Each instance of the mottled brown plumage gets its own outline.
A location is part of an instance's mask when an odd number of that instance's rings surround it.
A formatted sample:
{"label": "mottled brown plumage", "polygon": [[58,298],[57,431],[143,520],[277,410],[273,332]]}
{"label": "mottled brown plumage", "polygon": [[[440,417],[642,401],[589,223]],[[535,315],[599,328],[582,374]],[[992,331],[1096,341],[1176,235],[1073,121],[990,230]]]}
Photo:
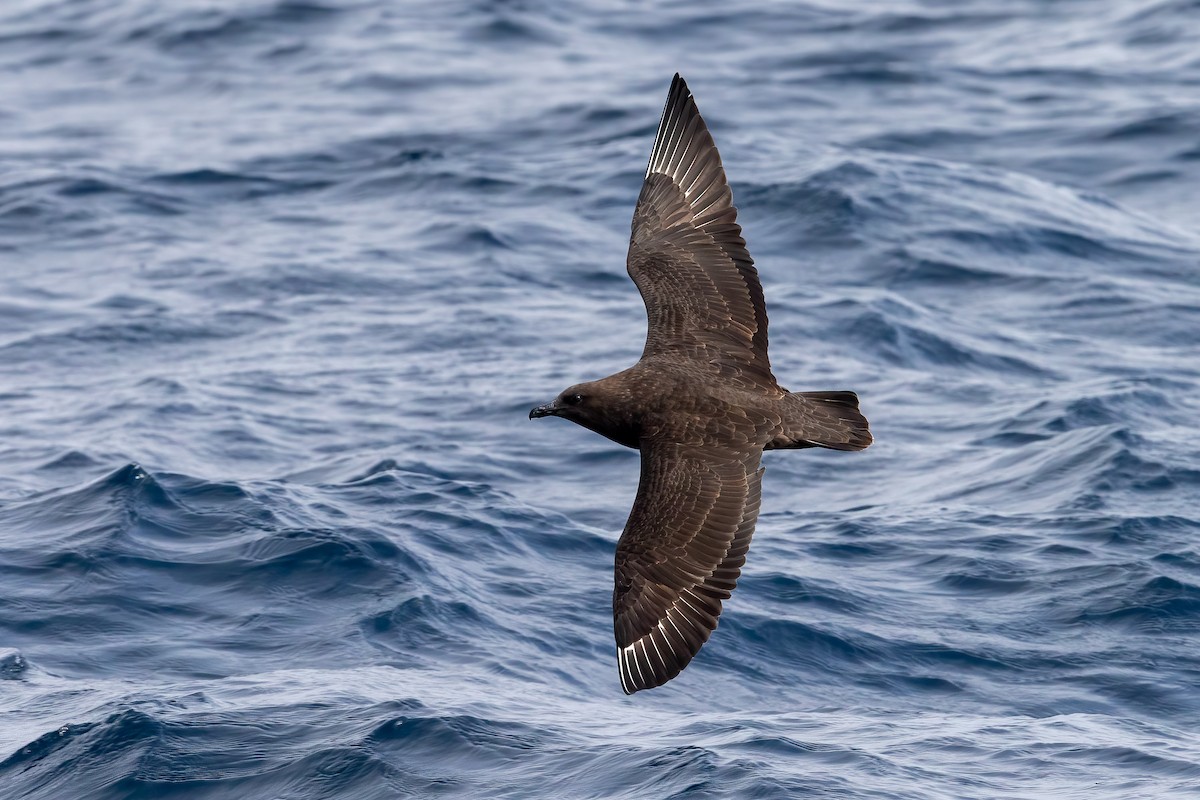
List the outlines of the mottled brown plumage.
{"label": "mottled brown plumage", "polygon": [[530,411],[530,418],[553,415],[565,418],[641,452],[641,479],[634,505],[617,547],[613,606],[620,681],[626,694],[660,685],[679,674],[716,628],[722,601],[730,597],[745,560],[759,510],[762,452],[767,449],[817,447],[860,451],[873,441],[852,392],[791,393],[779,386],[769,367],[766,307],[756,269],[746,248],[718,152],[682,77],[674,76],[633,219],[627,267],[645,302],[649,324],[643,357],[632,367],[602,380],[570,386],[551,403]]}

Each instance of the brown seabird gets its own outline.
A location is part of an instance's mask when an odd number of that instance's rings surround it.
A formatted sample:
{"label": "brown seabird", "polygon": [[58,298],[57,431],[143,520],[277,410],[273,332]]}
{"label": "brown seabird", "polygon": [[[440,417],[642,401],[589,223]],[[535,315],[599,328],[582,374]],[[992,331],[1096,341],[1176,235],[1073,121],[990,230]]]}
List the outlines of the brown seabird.
{"label": "brown seabird", "polygon": [[551,403],[530,410],[529,417],[560,416],[641,453],[641,474],[636,499],[616,550],[613,604],[620,681],[625,694],[661,685],[678,675],[708,639],[744,565],[760,506],[763,450],[817,447],[849,451],[865,449],[873,440],[855,394],[847,391],[791,393],[777,384],[768,360],[767,318],[762,288],[743,239],[719,154],[683,78],[674,75],[633,218],[627,268],[647,308],[648,330],[643,354],[635,366],[597,381],[570,386]]}

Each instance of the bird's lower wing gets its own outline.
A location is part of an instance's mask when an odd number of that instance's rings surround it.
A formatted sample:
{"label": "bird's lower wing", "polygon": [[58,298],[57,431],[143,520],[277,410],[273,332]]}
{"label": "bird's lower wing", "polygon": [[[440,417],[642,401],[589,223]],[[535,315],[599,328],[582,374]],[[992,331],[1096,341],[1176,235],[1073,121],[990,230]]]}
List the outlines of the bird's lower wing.
{"label": "bird's lower wing", "polygon": [[661,685],[679,674],[701,648],[717,625],[722,603],[735,588],[760,509],[761,449],[740,452],[727,448],[688,448],[681,445],[643,442],[640,488],[627,524],[617,547],[614,598],[614,622],[621,684],[626,694]]}

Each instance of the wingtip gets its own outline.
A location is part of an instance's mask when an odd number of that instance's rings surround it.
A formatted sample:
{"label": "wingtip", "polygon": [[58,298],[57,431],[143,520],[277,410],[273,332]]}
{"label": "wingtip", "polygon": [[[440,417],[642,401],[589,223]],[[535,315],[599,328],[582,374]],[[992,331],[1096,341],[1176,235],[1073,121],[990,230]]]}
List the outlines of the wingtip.
{"label": "wingtip", "polygon": [[645,174],[647,178],[656,168],[660,169],[665,165],[658,163],[663,156],[674,152],[673,148],[679,144],[686,130],[685,125],[690,118],[699,116],[692,94],[686,82],[680,73],[676,72],[674,76],[664,104],[654,144]]}
{"label": "wingtip", "polygon": [[636,692],[639,688],[634,681],[632,674],[629,670],[627,662],[625,649],[618,647],[618,672],[623,693],[627,696],[631,695]]}
{"label": "wingtip", "polygon": [[683,102],[692,95],[686,81],[678,71],[674,75],[668,94],[668,101],[674,99],[678,102]]}

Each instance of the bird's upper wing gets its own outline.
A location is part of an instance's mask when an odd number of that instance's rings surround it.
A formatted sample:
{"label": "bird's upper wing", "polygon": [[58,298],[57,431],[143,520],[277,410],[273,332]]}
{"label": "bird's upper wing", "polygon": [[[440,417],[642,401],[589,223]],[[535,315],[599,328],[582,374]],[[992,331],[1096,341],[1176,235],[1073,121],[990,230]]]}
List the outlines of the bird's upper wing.
{"label": "bird's upper wing", "polygon": [[709,364],[728,376],[752,384],[776,386],[768,360],[767,318],[762,288],[736,219],[736,210],[717,149],[683,79],[676,73],[666,103],[633,220],[627,268],[646,304],[649,329],[643,357],[670,351]]}
{"label": "bird's upper wing", "polygon": [[759,511],[761,476],[759,447],[740,452],[732,448],[695,448],[677,444],[643,442],[641,449],[641,478],[636,500],[616,551],[614,602],[614,622],[620,678],[625,693],[658,686],[676,676],[698,652],[716,626],[722,601],[731,595],[743,565]]}

